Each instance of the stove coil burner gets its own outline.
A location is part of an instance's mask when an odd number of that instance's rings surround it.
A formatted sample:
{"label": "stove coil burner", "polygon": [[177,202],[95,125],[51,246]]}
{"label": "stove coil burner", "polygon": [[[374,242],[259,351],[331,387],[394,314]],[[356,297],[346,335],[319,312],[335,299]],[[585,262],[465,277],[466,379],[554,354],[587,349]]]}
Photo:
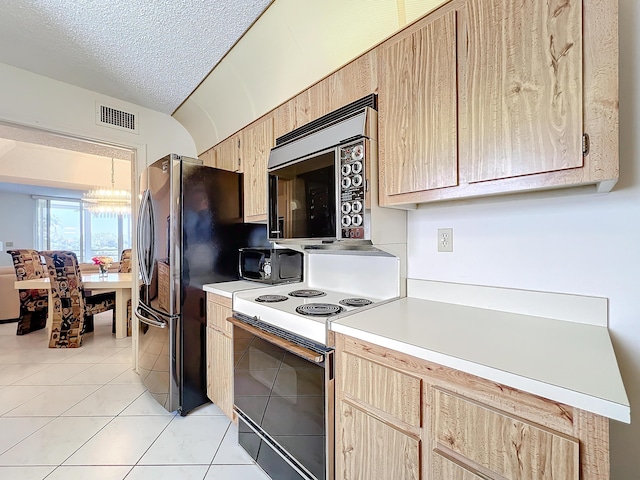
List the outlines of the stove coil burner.
{"label": "stove coil burner", "polygon": [[329,316],[338,314],[344,311],[344,308],[338,305],[325,303],[310,303],[297,306],[295,311],[303,315],[314,316]]}
{"label": "stove coil burner", "polygon": [[289,293],[290,296],[295,297],[302,297],[307,298],[324,296],[327,294],[324,292],[319,290],[307,289],[299,289],[301,290],[296,290]]}
{"label": "stove coil burner", "polygon": [[282,302],[288,300],[288,296],[276,295],[262,295],[254,299],[257,302],[267,303],[271,303]]}
{"label": "stove coil burner", "polygon": [[360,307],[372,304],[373,303],[371,300],[363,298],[348,298],[339,301],[340,304],[345,306],[356,307]]}

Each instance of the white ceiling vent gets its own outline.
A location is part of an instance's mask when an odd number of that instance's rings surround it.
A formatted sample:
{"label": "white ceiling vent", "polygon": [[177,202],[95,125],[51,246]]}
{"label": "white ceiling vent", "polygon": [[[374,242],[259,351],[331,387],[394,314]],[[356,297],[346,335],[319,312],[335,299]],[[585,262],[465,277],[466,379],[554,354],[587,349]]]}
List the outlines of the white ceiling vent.
{"label": "white ceiling vent", "polygon": [[137,117],[136,113],[124,111],[116,108],[101,104],[97,101],[96,106],[96,124],[127,131],[133,133],[138,133]]}

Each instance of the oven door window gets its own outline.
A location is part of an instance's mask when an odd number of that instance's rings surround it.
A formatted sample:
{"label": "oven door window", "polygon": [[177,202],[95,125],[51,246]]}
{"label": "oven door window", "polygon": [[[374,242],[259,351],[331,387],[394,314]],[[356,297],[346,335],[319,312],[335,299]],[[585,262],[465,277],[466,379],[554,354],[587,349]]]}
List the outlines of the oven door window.
{"label": "oven door window", "polygon": [[[325,372],[324,364],[316,364],[301,358],[267,341],[234,326],[234,406],[248,417],[309,472],[318,479],[324,479],[326,459]],[[268,448],[248,428],[240,427],[239,443],[261,464],[261,455],[270,455]]]}
{"label": "oven door window", "polygon": [[269,238],[298,239],[335,239],[337,234],[336,225],[336,148],[331,150],[269,172],[269,195],[270,203]]}

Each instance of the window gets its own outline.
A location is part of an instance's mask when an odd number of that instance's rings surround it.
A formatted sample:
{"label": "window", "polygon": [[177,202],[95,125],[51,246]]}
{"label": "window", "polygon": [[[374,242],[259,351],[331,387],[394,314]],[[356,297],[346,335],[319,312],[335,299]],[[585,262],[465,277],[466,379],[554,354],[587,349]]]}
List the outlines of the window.
{"label": "window", "polygon": [[66,250],[73,251],[77,256],[79,262],[89,262],[92,257],[98,255],[110,256],[117,262],[123,249],[131,248],[131,219],[130,215],[107,216],[93,213],[83,207],[83,202],[76,199],[62,199],[40,197],[36,199],[36,249],[41,250]]}

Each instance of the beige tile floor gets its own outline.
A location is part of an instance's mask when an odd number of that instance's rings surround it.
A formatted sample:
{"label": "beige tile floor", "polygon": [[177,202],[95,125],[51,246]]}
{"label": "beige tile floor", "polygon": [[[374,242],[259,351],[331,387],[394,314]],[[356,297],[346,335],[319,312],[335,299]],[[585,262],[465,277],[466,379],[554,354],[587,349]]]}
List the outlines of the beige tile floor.
{"label": "beige tile floor", "polygon": [[96,331],[85,336],[83,347],[76,349],[50,349],[46,347],[46,333],[41,331],[21,336],[15,336],[16,323],[0,324],[0,479],[23,480],[124,480],[269,480],[237,444],[237,429],[218,408],[211,404],[201,407],[185,417],[166,412],[147,392],[131,366],[131,338],[116,340],[112,335],[110,311],[96,316]]}

